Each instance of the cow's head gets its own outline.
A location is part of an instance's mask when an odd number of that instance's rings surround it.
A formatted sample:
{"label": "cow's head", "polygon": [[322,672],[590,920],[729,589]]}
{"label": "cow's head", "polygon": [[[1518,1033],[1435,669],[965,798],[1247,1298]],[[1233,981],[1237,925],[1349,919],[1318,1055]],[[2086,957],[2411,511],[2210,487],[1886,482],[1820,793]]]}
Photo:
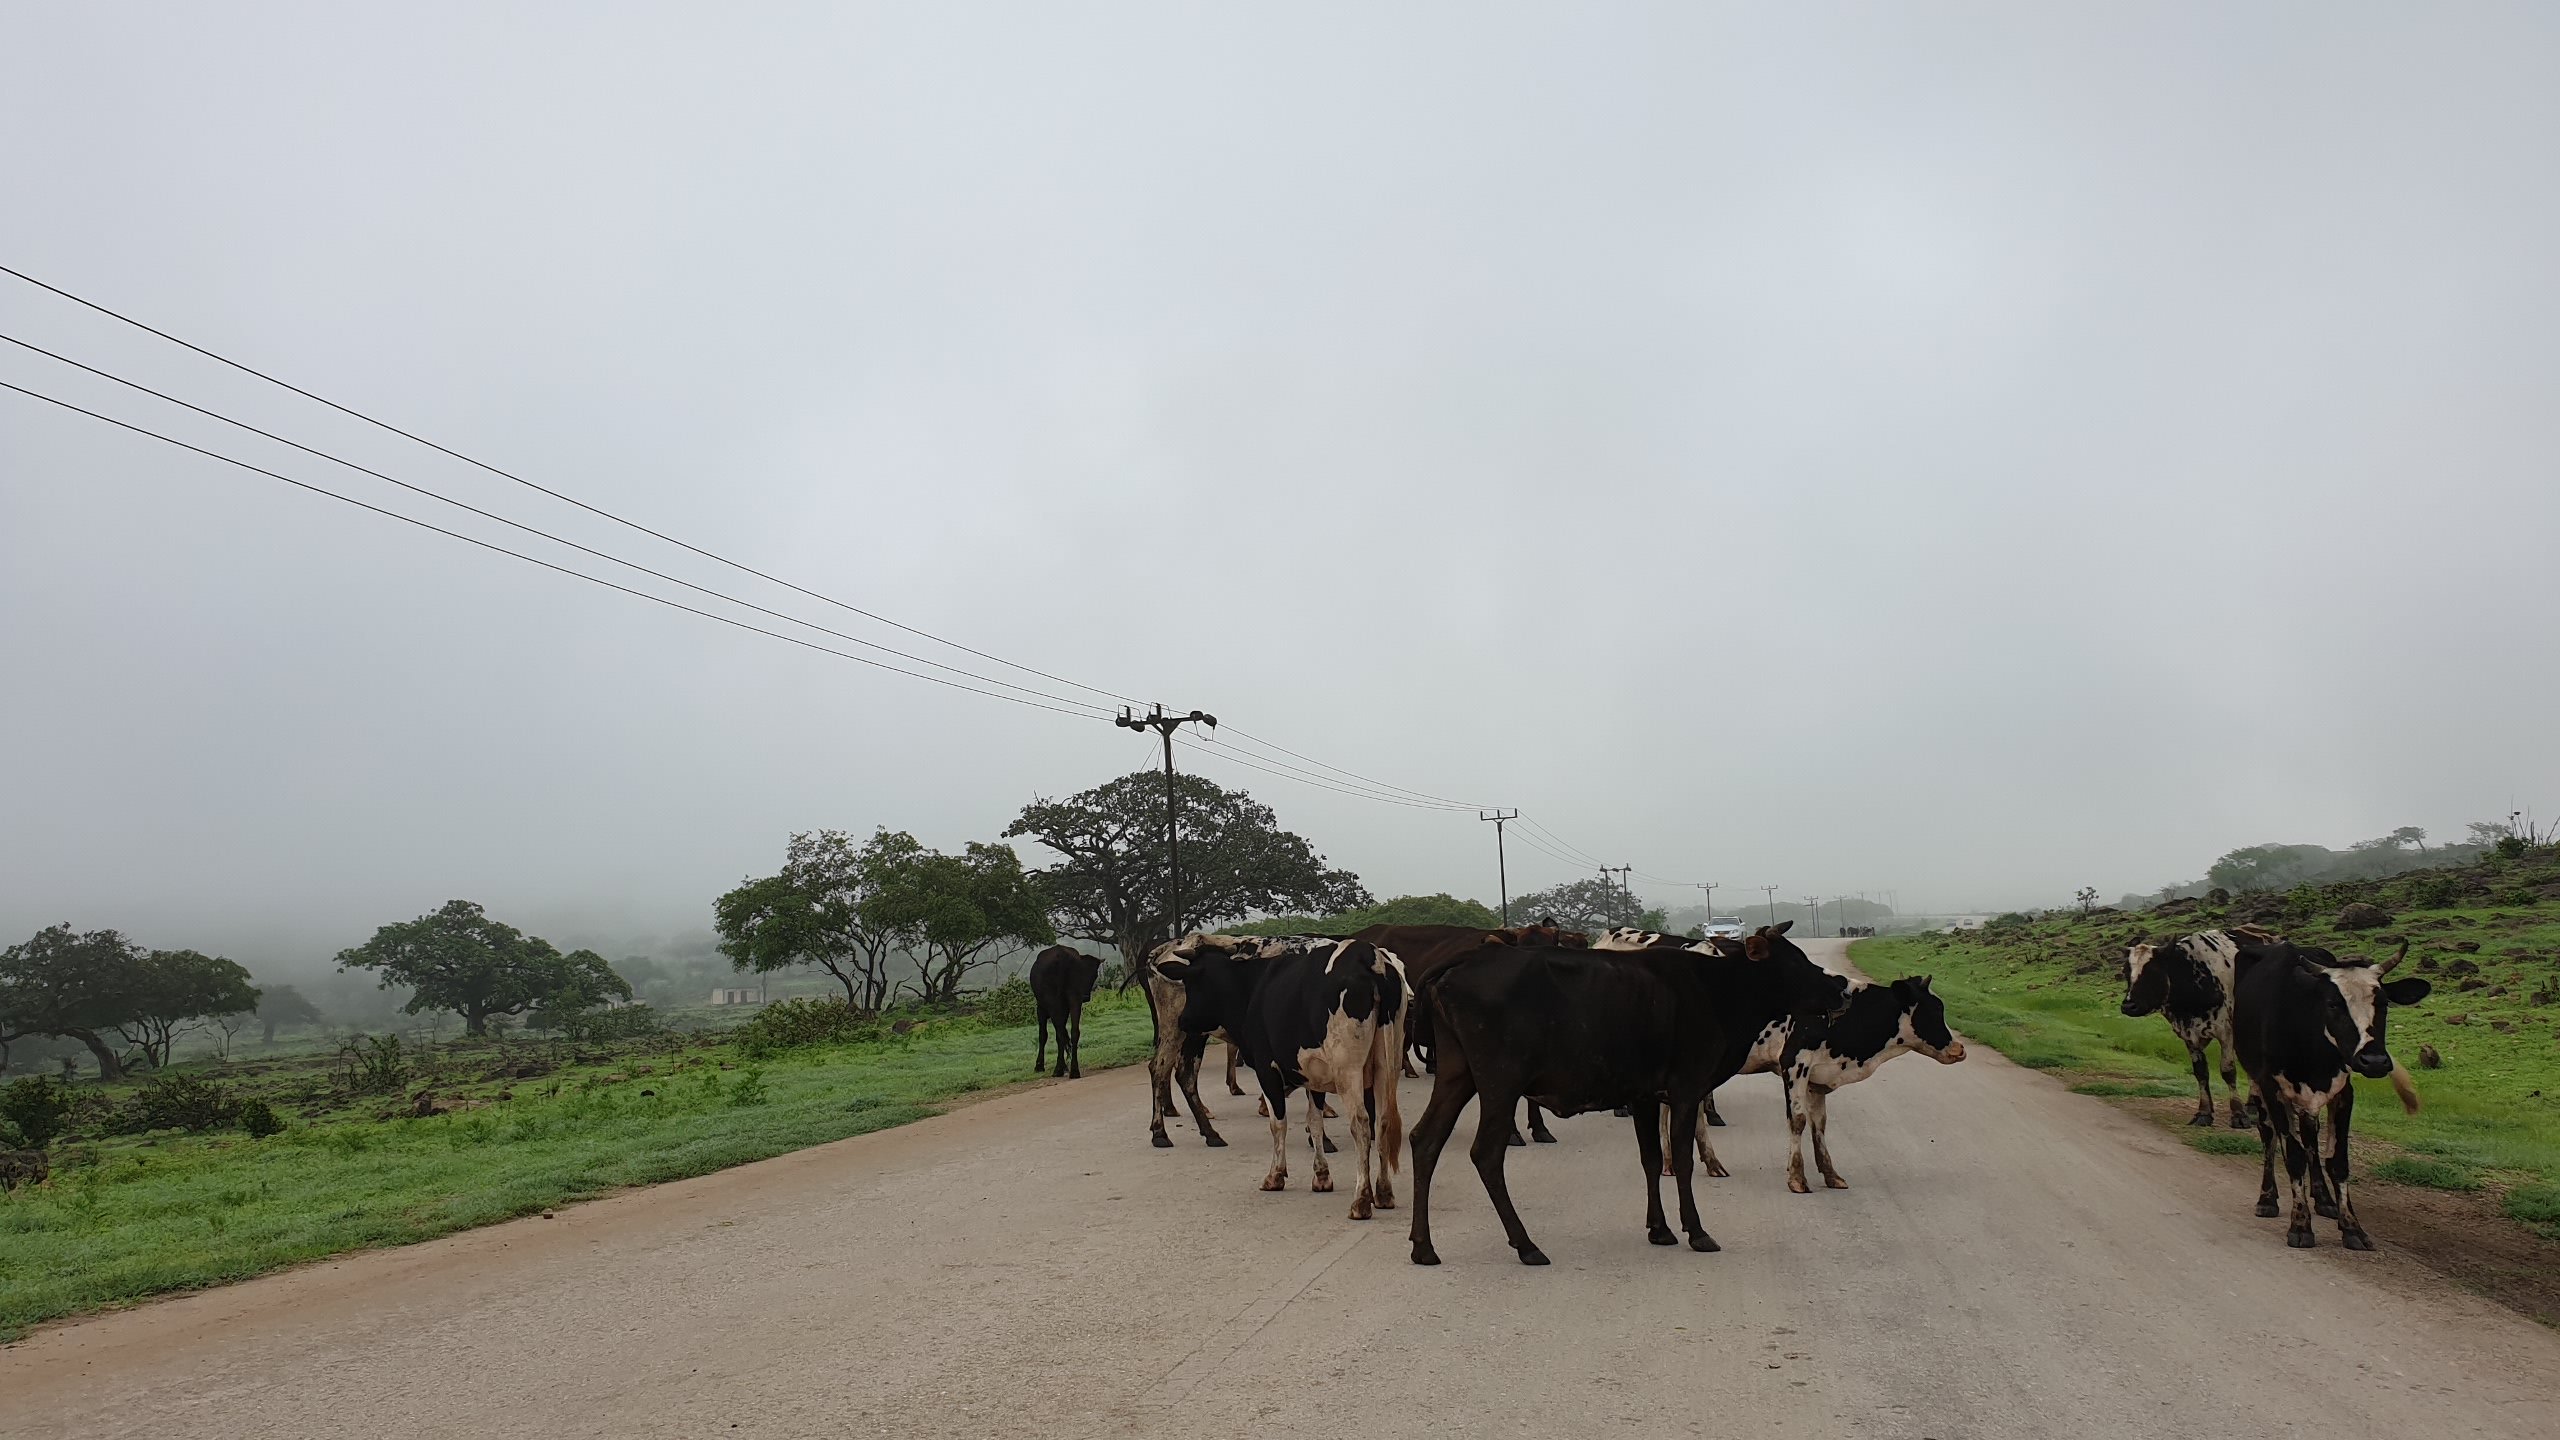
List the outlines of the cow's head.
{"label": "cow's head", "polygon": [[1964,1060],[1965,1048],[1946,1023],[1943,1002],[1932,992],[1930,977],[1924,975],[1895,980],[1891,986],[1900,1008],[1898,1040],[1908,1048],[1946,1065]]}
{"label": "cow's head", "polygon": [[2138,1017],[2156,1012],[2166,1002],[2168,965],[2161,960],[2162,953],[2175,947],[2146,941],[2130,946],[2123,959],[2122,976],[2127,991],[2119,1009],[2126,1017]]}
{"label": "cow's head", "polygon": [[1744,954],[1749,960],[1776,965],[1792,1017],[1801,1022],[1834,1020],[1847,1009],[1851,988],[1849,979],[1818,966],[1785,936],[1792,925],[1792,921],[1761,927],[1744,942]]}
{"label": "cow's head", "polygon": [[2409,1005],[2423,1001],[2432,990],[2429,982],[2420,977],[2387,978],[2405,954],[2405,945],[2400,955],[2379,966],[2365,962],[2336,960],[2320,950],[2304,953],[2310,972],[2324,983],[2314,990],[2320,1001],[2320,1021],[2330,1041],[2354,1072],[2374,1080],[2392,1075],[2396,1067],[2386,1045],[2387,1015],[2392,1004]]}
{"label": "cow's head", "polygon": [[1204,1033],[1222,1028],[1238,1019],[1239,973],[1245,960],[1258,957],[1270,943],[1257,937],[1195,933],[1160,946],[1149,958],[1154,973],[1184,987],[1185,1001],[1178,1025],[1186,1031]]}

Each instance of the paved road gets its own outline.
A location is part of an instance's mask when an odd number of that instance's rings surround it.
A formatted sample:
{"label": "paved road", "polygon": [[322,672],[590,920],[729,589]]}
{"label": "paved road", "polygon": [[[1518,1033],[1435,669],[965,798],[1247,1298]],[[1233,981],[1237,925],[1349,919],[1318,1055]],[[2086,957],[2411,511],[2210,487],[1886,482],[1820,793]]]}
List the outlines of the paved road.
{"label": "paved road", "polygon": [[1835,1155],[1855,1189],[1799,1197],[1783,1191],[1778,1094],[1765,1078],[1728,1090],[1719,1149],[1738,1174],[1703,1195],[1720,1255],[1646,1245],[1632,1140],[1605,1115],[1560,1122],[1561,1144],[1512,1153],[1514,1193],[1552,1268],[1516,1265],[1466,1164],[1444,1167],[1434,1212],[1441,1268],[1407,1264],[1403,1210],[1363,1225],[1344,1220],[1347,1195],[1259,1194],[1264,1132],[1243,1101],[1223,1105],[1233,1148],[1147,1148],[1140,1074],[1128,1070],[998,1098],[922,1124],[429,1244],[380,1252],[44,1332],[0,1353],[0,1435],[152,1436],[1099,1436],[1200,1435],[1939,1437],[2552,1436],[2560,1425],[2560,1336],[2462,1294],[2391,1252],[2287,1251],[2279,1222],[2251,1218],[2252,1189],[2160,1132],[1977,1048],[1962,1066],[1905,1058],[1834,1104]]}

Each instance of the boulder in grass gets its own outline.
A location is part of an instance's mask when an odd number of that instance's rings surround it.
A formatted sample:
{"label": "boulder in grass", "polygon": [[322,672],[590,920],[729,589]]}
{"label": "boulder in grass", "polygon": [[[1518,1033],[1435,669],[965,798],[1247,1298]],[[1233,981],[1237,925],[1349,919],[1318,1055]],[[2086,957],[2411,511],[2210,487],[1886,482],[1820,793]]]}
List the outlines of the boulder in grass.
{"label": "boulder in grass", "polygon": [[2379,907],[2363,902],[2356,902],[2343,907],[2335,922],[2340,929],[2352,931],[2377,929],[2392,923],[2394,917]]}

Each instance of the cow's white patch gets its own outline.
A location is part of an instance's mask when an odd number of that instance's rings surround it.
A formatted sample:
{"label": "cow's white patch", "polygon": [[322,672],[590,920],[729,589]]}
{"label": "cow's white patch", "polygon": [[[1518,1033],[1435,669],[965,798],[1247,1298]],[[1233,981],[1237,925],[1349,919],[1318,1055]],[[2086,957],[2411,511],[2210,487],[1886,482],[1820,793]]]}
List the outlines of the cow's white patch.
{"label": "cow's white patch", "polygon": [[2377,972],[2369,967],[2324,969],[2320,971],[2344,999],[2351,1023],[2355,1030],[2359,1050],[2373,1042],[2380,980]]}

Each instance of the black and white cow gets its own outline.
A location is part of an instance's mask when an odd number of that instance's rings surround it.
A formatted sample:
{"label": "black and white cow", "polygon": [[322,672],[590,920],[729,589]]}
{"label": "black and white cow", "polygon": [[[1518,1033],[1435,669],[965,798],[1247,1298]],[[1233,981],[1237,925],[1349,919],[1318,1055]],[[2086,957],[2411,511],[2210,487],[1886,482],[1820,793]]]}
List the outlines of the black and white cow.
{"label": "black and white cow", "polygon": [[[1184,986],[1156,971],[1156,962],[1178,942],[1159,943],[1136,972],[1144,977],[1144,989],[1149,1002],[1153,1041],[1149,1062],[1151,1146],[1168,1149],[1172,1144],[1163,1122],[1175,1115],[1174,1097],[1177,1087],[1206,1146],[1217,1149],[1226,1146],[1198,1092],[1197,1075],[1205,1047],[1185,1053],[1185,1038],[1179,1020],[1188,996]],[[1240,1096],[1246,1093],[1238,1083],[1240,1053],[1231,1036],[1225,1039],[1225,1081],[1228,1094]]]}
{"label": "black and white cow", "polygon": [[[1943,1003],[1934,993],[1927,975],[1880,983],[1853,980],[1846,1010],[1834,1018],[1796,1021],[1775,1066],[1784,1084],[1790,1132],[1787,1187],[1794,1193],[1810,1193],[1803,1166],[1802,1140],[1809,1128],[1815,1160],[1828,1188],[1847,1189],[1827,1150],[1827,1099],[1832,1092],[1873,1075],[1886,1062],[1906,1052],[1918,1052],[1945,1065],[1963,1061],[1966,1049],[1946,1023]],[[1724,1173],[1710,1153],[1710,1174]]]}
{"label": "black and white cow", "polygon": [[[2262,1149],[2262,1184],[2255,1214],[2266,1219],[2279,1214],[2274,1168],[2280,1141],[2293,1198],[2287,1244],[2299,1248],[2314,1246],[2313,1209],[2337,1219],[2342,1243],[2350,1250],[2371,1250],[2372,1242],[2355,1215],[2349,1192],[2349,1131],[2355,1096],[2350,1077],[2389,1078],[2405,1109],[2414,1114],[2420,1106],[2413,1084],[2385,1047],[2390,1006],[2415,1004],[2426,998],[2432,988],[2424,978],[2387,979],[2408,948],[2380,966],[2273,939],[2243,939],[2236,960],[2234,1035],[2257,1098]],[[2325,1164],[2331,1205],[2321,1206],[2319,1137],[2322,1113],[2328,1117],[2331,1147]]]}
{"label": "black and white cow", "polygon": [[2273,941],[2275,936],[2248,926],[2186,935],[2164,943],[2143,942],[2128,948],[2122,970],[2126,991],[2120,1012],[2131,1018],[2160,1012],[2189,1052],[2198,1089],[2198,1109],[2189,1124],[2210,1127],[2215,1119],[2206,1046],[2218,1042],[2221,1047],[2221,1072],[2229,1103],[2229,1126],[2247,1130],[2253,1122],[2237,1079],[2233,1029],[2235,961],[2243,940]]}
{"label": "black and white cow", "polygon": [[1345,1096],[1359,1179],[1349,1218],[1364,1219],[1395,1204],[1392,1175],[1400,1165],[1404,1137],[1397,1091],[1405,1045],[1403,1032],[1409,996],[1402,965],[1393,954],[1364,941],[1323,937],[1281,939],[1196,934],[1174,944],[1154,960],[1159,973],[1185,987],[1186,1001],[1180,1022],[1190,1055],[1214,1032],[1231,1036],[1261,1085],[1270,1116],[1273,1156],[1262,1190],[1285,1190],[1287,1178],[1287,1096],[1302,1087],[1309,1091],[1307,1123],[1316,1192],[1333,1190],[1323,1131],[1323,1094]]}

